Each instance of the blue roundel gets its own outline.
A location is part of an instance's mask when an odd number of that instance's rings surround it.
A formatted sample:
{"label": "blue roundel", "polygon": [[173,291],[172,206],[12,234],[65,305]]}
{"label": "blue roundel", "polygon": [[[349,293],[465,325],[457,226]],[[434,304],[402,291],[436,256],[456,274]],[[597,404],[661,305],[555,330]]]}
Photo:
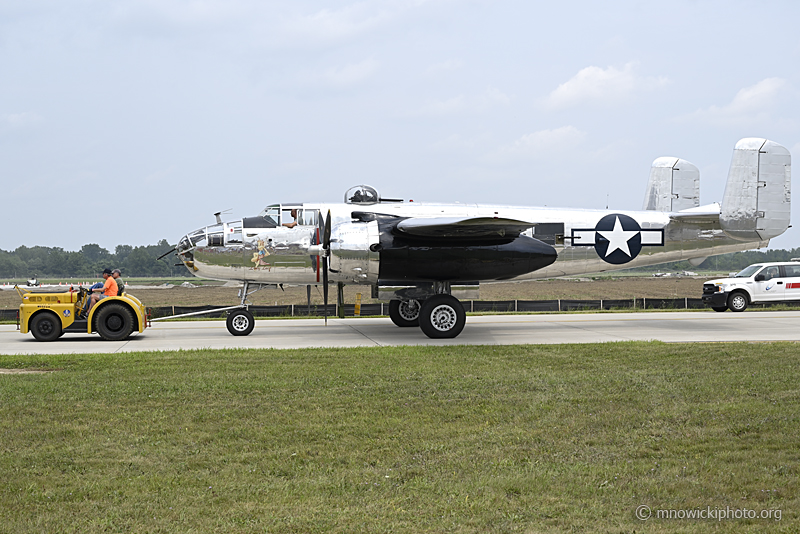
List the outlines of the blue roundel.
{"label": "blue roundel", "polygon": [[623,264],[631,261],[639,254],[642,248],[641,239],[641,227],[633,218],[622,214],[611,214],[603,217],[595,226],[595,249],[599,257],[610,264]]}

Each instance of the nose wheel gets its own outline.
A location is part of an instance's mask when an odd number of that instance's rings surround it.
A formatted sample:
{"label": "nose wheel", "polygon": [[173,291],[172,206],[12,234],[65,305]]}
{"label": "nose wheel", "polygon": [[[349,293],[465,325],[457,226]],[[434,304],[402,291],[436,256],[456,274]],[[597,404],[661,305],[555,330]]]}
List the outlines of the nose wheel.
{"label": "nose wheel", "polygon": [[245,336],[250,334],[254,327],[254,316],[246,309],[240,309],[230,312],[227,317],[226,324],[229,333],[235,336]]}

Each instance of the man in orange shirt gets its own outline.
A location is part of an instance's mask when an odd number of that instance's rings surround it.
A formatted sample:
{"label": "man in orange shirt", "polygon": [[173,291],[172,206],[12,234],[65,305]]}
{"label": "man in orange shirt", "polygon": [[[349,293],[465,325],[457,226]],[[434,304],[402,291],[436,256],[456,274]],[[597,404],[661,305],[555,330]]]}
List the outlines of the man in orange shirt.
{"label": "man in orange shirt", "polygon": [[[102,274],[105,280],[104,287],[93,290],[93,294],[91,295],[89,311],[94,307],[98,301],[109,296],[117,296],[118,288],[115,280],[110,269],[106,268]],[[103,292],[99,295],[94,292]]]}

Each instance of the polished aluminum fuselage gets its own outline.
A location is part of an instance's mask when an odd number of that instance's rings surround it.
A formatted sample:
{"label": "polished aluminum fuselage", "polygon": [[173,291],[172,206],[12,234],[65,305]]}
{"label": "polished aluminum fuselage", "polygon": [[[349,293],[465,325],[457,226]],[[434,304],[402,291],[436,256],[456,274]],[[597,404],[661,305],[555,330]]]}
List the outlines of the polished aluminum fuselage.
{"label": "polished aluminum fuselage", "polygon": [[[407,202],[383,202],[366,205],[313,203],[291,205],[305,215],[301,223],[318,221],[331,211],[330,281],[351,284],[379,284],[380,254],[374,247],[380,238],[377,222],[354,222],[353,212],[366,212],[405,218],[470,217],[505,218],[530,223],[532,227],[523,234],[548,242],[558,253],[557,260],[549,266],[518,276],[513,280],[526,280],[618,270],[680,260],[701,260],[705,257],[767,246],[769,240],[736,240],[724,233],[717,218],[705,211],[704,216],[675,219],[667,212],[649,210],[627,211],[481,205],[475,204],[442,204]],[[272,227],[248,227],[256,217],[206,227],[185,236],[178,246],[178,254],[193,274],[203,278],[245,281],[266,284],[313,285],[321,283],[320,268],[319,224],[299,224],[291,228],[282,225],[288,220],[284,217]],[[610,216],[632,219],[638,227],[642,245],[637,252],[628,251],[630,259],[611,264],[591,243],[591,239],[600,239],[599,223]],[[718,204],[706,208],[719,210]],[[635,236],[632,230],[625,237]]]}

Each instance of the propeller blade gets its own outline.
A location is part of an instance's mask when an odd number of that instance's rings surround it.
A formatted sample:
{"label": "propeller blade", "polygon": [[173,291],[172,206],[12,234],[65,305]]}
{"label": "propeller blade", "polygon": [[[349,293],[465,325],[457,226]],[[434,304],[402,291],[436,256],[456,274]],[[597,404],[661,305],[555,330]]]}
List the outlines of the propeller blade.
{"label": "propeller blade", "polygon": [[326,250],[330,250],[331,230],[331,213],[329,209],[325,221],[324,231],[323,246]]}
{"label": "propeller blade", "polygon": [[176,251],[176,248],[172,248],[172,249],[163,254],[157,258],[157,261],[160,260],[165,257],[171,253]]}
{"label": "propeller blade", "polygon": [[327,325],[328,288],[329,277],[328,276],[328,255],[330,250],[331,232],[331,213],[329,209],[328,211],[323,229],[323,235],[322,246],[324,250],[324,254],[321,258],[322,260],[323,282],[324,309],[325,325]]}
{"label": "propeller blade", "polygon": [[328,260],[326,256],[322,256],[323,280],[324,311],[325,325],[327,325],[327,317],[328,295]]}

